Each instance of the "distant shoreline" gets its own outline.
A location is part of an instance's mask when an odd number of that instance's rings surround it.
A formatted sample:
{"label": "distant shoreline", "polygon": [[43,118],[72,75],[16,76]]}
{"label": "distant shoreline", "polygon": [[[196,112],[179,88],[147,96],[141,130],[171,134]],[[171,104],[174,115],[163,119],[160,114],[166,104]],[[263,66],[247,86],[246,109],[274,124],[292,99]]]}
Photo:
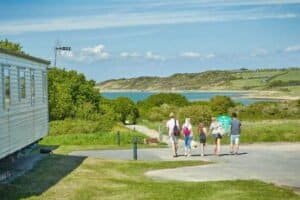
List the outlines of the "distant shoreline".
{"label": "distant shoreline", "polygon": [[143,92],[160,93],[184,93],[188,92],[193,93],[205,93],[209,92],[218,93],[247,93],[250,91],[244,90],[145,90],[127,89],[113,90],[109,89],[111,90],[100,90],[100,94],[102,92],[116,93],[121,92]]}
{"label": "distant shoreline", "polygon": [[296,100],[300,99],[300,97],[298,96],[290,96],[282,94],[279,93],[281,92],[274,91],[270,91],[248,90],[213,90],[215,89],[209,90],[139,90],[133,89],[125,90],[121,89],[123,90],[100,90],[100,93],[109,93],[130,92],[141,92],[160,93],[164,93],[162,92],[169,93],[240,93],[242,97],[250,99],[258,99],[279,100]]}

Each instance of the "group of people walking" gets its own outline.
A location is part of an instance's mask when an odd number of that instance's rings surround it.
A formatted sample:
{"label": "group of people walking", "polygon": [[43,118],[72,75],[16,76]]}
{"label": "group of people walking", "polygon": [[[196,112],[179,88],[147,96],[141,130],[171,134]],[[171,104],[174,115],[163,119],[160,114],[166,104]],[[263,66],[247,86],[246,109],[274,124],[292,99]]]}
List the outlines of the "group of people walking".
{"label": "group of people walking", "polygon": [[[170,113],[170,119],[167,121],[166,126],[168,130],[170,141],[172,145],[173,157],[178,157],[178,140],[180,135],[182,134],[184,139],[184,156],[191,156],[191,150],[194,133],[193,132],[193,127],[190,118],[186,118],[184,123],[180,128],[179,120],[176,118],[174,113]],[[212,117],[210,125],[208,131],[203,122],[199,122],[197,129],[197,133],[199,137],[201,156],[205,156],[205,149],[207,137],[210,133],[214,140],[214,155],[220,155],[221,149],[221,140],[224,135],[224,130],[221,124],[217,121],[215,117]],[[237,114],[233,112],[232,116],[230,132],[230,154],[238,154],[239,148],[239,143],[241,126],[241,122],[237,118]]]}

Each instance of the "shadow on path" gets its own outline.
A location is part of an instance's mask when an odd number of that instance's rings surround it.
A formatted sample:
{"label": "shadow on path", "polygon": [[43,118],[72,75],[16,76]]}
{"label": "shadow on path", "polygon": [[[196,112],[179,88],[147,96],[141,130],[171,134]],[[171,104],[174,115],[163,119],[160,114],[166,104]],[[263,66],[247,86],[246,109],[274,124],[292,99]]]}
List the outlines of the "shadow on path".
{"label": "shadow on path", "polygon": [[33,169],[16,178],[16,179],[9,183],[4,183],[0,184],[0,199],[3,200],[16,199],[20,199],[27,198],[40,195],[56,184],[65,177],[77,168],[85,159],[85,157],[73,156],[65,155],[51,154],[47,155],[34,166]]}

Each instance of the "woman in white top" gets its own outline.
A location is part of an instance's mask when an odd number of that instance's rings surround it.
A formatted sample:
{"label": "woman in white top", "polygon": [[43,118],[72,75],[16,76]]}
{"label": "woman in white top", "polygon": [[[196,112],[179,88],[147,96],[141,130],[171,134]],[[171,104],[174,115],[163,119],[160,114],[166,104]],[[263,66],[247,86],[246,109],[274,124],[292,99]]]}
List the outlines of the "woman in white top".
{"label": "woman in white top", "polygon": [[215,117],[212,117],[212,121],[210,127],[210,131],[214,139],[215,146],[214,153],[214,154],[219,155],[220,153],[221,144],[222,134],[222,128],[220,124],[216,119]]}
{"label": "woman in white top", "polygon": [[190,118],[187,118],[186,117],[185,122],[182,127],[182,132],[184,136],[184,142],[185,152],[185,156],[190,156],[191,154],[191,143],[193,135],[191,121],[190,123]]}

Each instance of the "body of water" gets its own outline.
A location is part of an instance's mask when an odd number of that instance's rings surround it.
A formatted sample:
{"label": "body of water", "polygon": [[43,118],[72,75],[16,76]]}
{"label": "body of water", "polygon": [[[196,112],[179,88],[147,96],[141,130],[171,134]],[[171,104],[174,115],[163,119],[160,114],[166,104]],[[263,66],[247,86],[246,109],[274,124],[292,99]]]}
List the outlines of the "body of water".
{"label": "body of water", "polygon": [[[178,92],[178,93],[183,95],[184,96],[190,101],[196,101],[200,100],[203,101],[207,101],[213,97],[218,95],[227,96],[231,97],[235,102],[239,102],[245,105],[246,105],[259,101],[273,101],[275,100],[265,99],[256,99],[248,98],[244,96],[247,93],[239,92]],[[115,99],[119,97],[127,97],[134,101],[135,102],[143,100],[153,94],[156,94],[156,92],[136,91],[126,91],[122,92],[103,92],[100,94],[107,98],[111,99]]]}

